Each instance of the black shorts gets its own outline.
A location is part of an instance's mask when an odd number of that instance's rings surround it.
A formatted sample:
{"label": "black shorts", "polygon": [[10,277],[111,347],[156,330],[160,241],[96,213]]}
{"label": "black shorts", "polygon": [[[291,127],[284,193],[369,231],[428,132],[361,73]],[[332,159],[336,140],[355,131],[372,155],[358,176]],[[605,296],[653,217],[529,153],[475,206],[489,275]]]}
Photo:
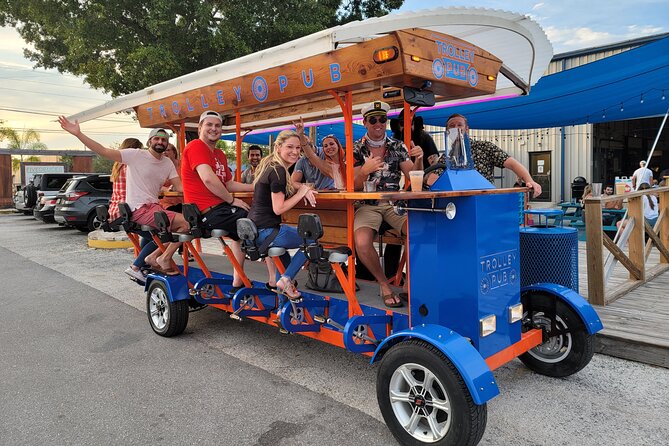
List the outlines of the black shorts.
{"label": "black shorts", "polygon": [[206,213],[202,215],[202,223],[206,230],[220,229],[225,230],[230,238],[234,240],[239,240],[237,233],[237,227],[236,223],[238,219],[247,217],[247,211],[242,208],[230,205],[226,203],[222,203]]}

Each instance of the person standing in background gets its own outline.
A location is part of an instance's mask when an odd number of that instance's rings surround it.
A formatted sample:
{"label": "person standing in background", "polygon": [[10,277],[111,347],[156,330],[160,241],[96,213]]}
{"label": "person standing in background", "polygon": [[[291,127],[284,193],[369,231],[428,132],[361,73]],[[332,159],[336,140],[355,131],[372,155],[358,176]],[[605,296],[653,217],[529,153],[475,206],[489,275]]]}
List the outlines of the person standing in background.
{"label": "person standing in background", "polygon": [[639,161],[639,169],[635,170],[632,176],[632,185],[634,190],[637,190],[641,184],[646,183],[652,186],[653,175],[652,171],[646,167],[646,161]]}

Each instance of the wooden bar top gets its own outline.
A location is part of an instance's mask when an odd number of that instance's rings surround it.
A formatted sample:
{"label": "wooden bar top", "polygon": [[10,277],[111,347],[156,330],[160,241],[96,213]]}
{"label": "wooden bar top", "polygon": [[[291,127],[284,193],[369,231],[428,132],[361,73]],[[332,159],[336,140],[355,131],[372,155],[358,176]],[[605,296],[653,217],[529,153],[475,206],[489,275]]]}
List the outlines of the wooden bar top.
{"label": "wooden bar top", "polygon": [[[394,200],[430,199],[457,197],[479,195],[488,195],[514,193],[524,193],[530,190],[524,187],[516,188],[494,189],[478,190],[454,191],[431,191],[411,192],[407,191],[385,192],[367,192],[357,191],[353,192],[330,190],[324,190],[318,191],[317,201],[323,200],[327,201],[334,200]],[[236,192],[232,194],[238,198],[253,198],[253,192]],[[176,197],[184,195],[180,192],[174,192],[170,191],[163,194],[163,196]]]}
{"label": "wooden bar top", "polygon": [[[341,191],[318,191],[317,201],[324,200],[400,200],[446,198],[477,195],[486,195],[516,193],[524,193],[530,190],[524,187],[519,188],[494,189],[480,190],[454,191],[432,191],[410,192],[406,191],[388,192],[367,192],[357,191],[353,192]],[[249,192],[234,193],[234,197],[245,198],[252,198],[253,193]]]}

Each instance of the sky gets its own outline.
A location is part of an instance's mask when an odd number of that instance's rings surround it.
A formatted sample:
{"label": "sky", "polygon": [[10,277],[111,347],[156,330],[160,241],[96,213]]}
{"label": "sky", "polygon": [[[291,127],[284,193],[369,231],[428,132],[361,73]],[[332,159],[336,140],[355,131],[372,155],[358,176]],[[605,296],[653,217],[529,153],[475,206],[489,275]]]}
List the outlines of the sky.
{"label": "sky", "polygon": [[[604,0],[506,1],[478,1],[469,3],[432,0],[406,0],[400,11],[413,11],[437,7],[464,6],[506,10],[527,15],[539,23],[546,33],[553,46],[555,54],[612,43],[649,35],[669,32],[669,2],[665,0],[620,0],[616,1]],[[83,148],[78,140],[60,129],[55,120],[58,114],[70,115],[104,103],[110,96],[88,87],[81,78],[51,70],[33,69],[33,63],[23,57],[23,50],[27,45],[13,28],[0,28],[0,118],[5,124],[18,130],[29,128],[37,130],[48,148],[57,149]],[[145,141],[148,131],[139,127],[129,115],[113,115],[81,125],[84,132],[101,143],[110,146],[117,145],[127,137],[135,137]],[[0,149],[6,145],[0,142]]]}

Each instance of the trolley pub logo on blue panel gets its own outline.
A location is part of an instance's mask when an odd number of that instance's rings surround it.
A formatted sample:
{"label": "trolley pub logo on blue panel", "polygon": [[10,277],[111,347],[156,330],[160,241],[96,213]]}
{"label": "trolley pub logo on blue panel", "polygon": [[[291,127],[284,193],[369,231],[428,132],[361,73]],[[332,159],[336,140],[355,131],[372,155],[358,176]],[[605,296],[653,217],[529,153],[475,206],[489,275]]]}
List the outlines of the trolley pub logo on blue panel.
{"label": "trolley pub logo on blue panel", "polygon": [[479,271],[481,275],[480,292],[485,294],[492,290],[505,286],[513,284],[518,280],[518,250],[515,249],[480,257],[479,262]]}
{"label": "trolley pub logo on blue panel", "polygon": [[478,83],[478,73],[476,69],[470,65],[474,62],[475,52],[474,47],[469,47],[449,41],[442,41],[435,39],[437,50],[439,57],[435,58],[432,65],[432,72],[436,79],[450,78],[468,82],[474,88]]}

